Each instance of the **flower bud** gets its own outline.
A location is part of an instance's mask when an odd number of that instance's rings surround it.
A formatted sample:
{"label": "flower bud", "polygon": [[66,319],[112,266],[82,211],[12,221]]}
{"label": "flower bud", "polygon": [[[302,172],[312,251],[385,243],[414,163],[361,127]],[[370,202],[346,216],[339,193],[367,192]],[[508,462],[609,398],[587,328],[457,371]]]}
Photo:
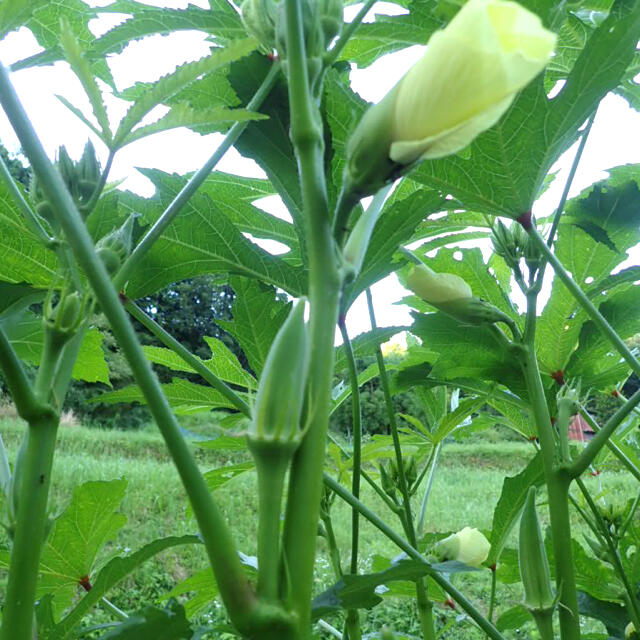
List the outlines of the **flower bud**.
{"label": "flower bud", "polygon": [[508,317],[501,311],[484,300],[473,296],[471,289],[467,283],[460,277],[454,274],[446,273],[437,273],[422,263],[421,265],[412,265],[404,284],[426,302],[454,318],[463,324],[476,325],[489,324],[504,320]]}
{"label": "flower bud", "polygon": [[525,594],[524,604],[529,610],[538,612],[547,611],[553,608],[555,601],[551,583],[549,566],[543,539],[536,511],[535,504],[536,489],[532,486],[528,492],[520,522],[519,541],[519,566]]}
{"label": "flower bud", "polygon": [[476,528],[465,527],[460,531],[447,537],[434,545],[432,552],[439,561],[458,561],[473,567],[480,567],[487,558],[490,550],[490,543],[482,533]]}
{"label": "flower bud", "polygon": [[[511,104],[517,92],[529,83],[548,63],[557,37],[542,26],[539,17],[514,2],[502,0],[469,0],[444,30],[435,32],[429,41],[425,54],[409,71],[380,103],[370,108],[352,134],[356,141],[348,147],[355,156],[348,154],[344,182],[361,195],[371,194],[394,177],[395,165],[409,165],[421,159],[436,159],[455,153],[465,147],[478,135],[495,124]],[[378,156],[366,158],[369,153]]]}
{"label": "flower bud", "polygon": [[625,628],[625,637],[626,639],[637,638],[638,636],[634,625],[631,621]]}
{"label": "flower bud", "polygon": [[309,345],[307,327],[304,320],[305,301],[303,297],[293,308],[276,336],[268,354],[261,374],[254,408],[252,421],[248,435],[250,442],[279,443],[297,445],[302,434],[300,421],[303,405],[307,374]]}
{"label": "flower bud", "polygon": [[471,289],[462,278],[454,274],[446,273],[437,273],[427,266],[423,265],[412,265],[406,280],[407,286],[423,300],[434,306],[470,299],[474,296]]}
{"label": "flower bud", "polygon": [[76,290],[63,298],[58,304],[55,310],[55,318],[54,322],[57,330],[63,333],[73,332],[76,328],[81,315],[82,307],[82,303],[80,295]]}
{"label": "flower bud", "polygon": [[134,222],[138,214],[132,213],[127,218],[123,224],[118,228],[112,231],[98,241],[95,246],[97,254],[101,259],[110,275],[113,275],[131,252]]}
{"label": "flower bud", "polygon": [[256,39],[267,52],[272,52],[275,47],[275,33],[276,5],[273,0],[245,0],[241,6],[241,13],[242,21],[248,33]]}

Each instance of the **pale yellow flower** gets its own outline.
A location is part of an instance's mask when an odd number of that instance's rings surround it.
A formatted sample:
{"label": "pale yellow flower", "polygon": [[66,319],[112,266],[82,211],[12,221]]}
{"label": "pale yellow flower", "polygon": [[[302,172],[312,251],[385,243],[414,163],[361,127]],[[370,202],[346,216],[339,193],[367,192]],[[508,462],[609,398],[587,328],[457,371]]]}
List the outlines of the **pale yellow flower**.
{"label": "pale yellow flower", "polygon": [[528,84],[548,63],[556,41],[555,34],[545,29],[537,16],[514,2],[499,0],[470,0],[458,13],[444,31],[437,32],[431,37],[425,54],[401,80],[395,100],[390,156],[394,161],[405,164],[421,158],[437,158],[456,152],[468,144],[480,133],[494,125],[510,105],[518,91]]}
{"label": "pale yellow flower", "polygon": [[455,153],[469,144],[476,136],[493,126],[510,106],[517,93],[542,71],[550,59],[556,42],[556,35],[543,26],[538,16],[514,2],[506,0],[469,0],[444,30],[433,33],[424,55],[380,102],[367,111],[351,136],[348,147],[345,181],[346,188],[361,197],[375,191],[401,173],[400,167],[422,159],[434,159]]}

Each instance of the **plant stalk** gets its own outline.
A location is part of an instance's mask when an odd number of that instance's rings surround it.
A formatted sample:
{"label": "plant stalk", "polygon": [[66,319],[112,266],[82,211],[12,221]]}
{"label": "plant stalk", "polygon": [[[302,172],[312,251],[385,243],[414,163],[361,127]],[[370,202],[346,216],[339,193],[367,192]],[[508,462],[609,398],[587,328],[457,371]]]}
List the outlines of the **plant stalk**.
{"label": "plant stalk", "polygon": [[335,330],[341,284],[331,230],[324,167],[324,146],[319,106],[312,96],[307,69],[300,0],[284,0],[291,123],[291,138],[298,163],[309,250],[310,360],[306,417],[306,434],[294,457],[291,469],[284,532],[284,570],[290,581],[287,588],[288,603],[297,618],[300,640],[311,638],[311,600],[317,529],[322,488],[322,477],[327,437],[333,368]]}
{"label": "plant stalk", "polygon": [[8,579],[4,601],[2,624],[0,631],[0,640],[33,640],[34,626],[34,611],[41,553],[47,528],[47,505],[58,423],[58,415],[52,414],[29,423],[25,454],[22,460],[21,481],[18,491],[18,504],[15,530],[10,558]]}
{"label": "plant stalk", "polygon": [[231,619],[241,631],[248,628],[256,600],[239,559],[229,528],[213,500],[206,483],[187,445],[155,375],[145,358],[136,336],[103,264],[95,252],[92,240],[72,199],[42,146],[15,92],[5,68],[0,65],[0,101],[42,185],[44,191],[53,208],[78,263],[84,271],[120,345],[155,420],[158,425],[190,499],[221,594]]}
{"label": "plant stalk", "polygon": [[556,466],[556,442],[535,352],[535,336],[537,301],[537,291],[527,294],[527,314],[525,330],[525,345],[524,356],[521,362],[539,439],[548,494],[552,537],[556,569],[556,581],[560,599],[559,615],[562,640],[580,640],[580,630],[577,595],[571,545],[571,535],[568,500],[571,478],[564,468]]}
{"label": "plant stalk", "polygon": [[[345,314],[341,314],[338,323],[343,340],[343,346],[347,361],[351,388],[352,410],[353,456],[352,486],[351,491],[354,496],[360,498],[362,432],[360,395],[356,363],[349,335],[347,330]],[[355,576],[358,572],[359,532],[359,511],[354,507],[352,513],[351,550],[350,573]],[[346,623],[349,640],[360,640],[361,635],[360,628],[360,620],[357,610],[348,610],[346,616]]]}

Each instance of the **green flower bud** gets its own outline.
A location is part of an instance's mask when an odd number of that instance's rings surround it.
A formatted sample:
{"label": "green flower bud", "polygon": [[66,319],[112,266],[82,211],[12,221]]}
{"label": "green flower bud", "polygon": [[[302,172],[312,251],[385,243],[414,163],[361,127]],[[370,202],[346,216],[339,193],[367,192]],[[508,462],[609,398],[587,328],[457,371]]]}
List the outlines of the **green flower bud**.
{"label": "green flower bud", "polygon": [[55,316],[54,324],[56,329],[63,333],[73,332],[77,326],[81,316],[82,307],[82,303],[80,295],[76,290],[61,299],[54,312]]}
{"label": "green flower bud", "polygon": [[242,21],[248,33],[256,39],[267,52],[272,52],[275,47],[275,37],[276,3],[272,0],[245,0],[241,6],[241,11]]}
{"label": "green flower bud", "polygon": [[318,2],[319,10],[319,18],[324,37],[325,48],[332,42],[334,38],[338,36],[342,29],[344,21],[343,12],[343,0],[321,0]]}
{"label": "green flower bud", "polygon": [[112,274],[118,269],[120,265],[128,256],[131,252],[134,223],[138,214],[132,213],[127,218],[123,224],[118,228],[112,231],[97,242],[95,246],[98,254],[103,261],[108,272]]}
{"label": "green flower bud", "polygon": [[250,442],[277,443],[297,446],[302,435],[300,420],[304,401],[307,373],[309,348],[307,327],[304,320],[304,314],[306,299],[302,298],[293,308],[276,336],[268,354],[260,379],[248,437]]}
{"label": "green flower bud", "polygon": [[554,607],[555,599],[552,588],[549,565],[535,506],[536,489],[532,486],[528,492],[520,522],[519,541],[519,566],[525,594],[524,604],[529,610],[541,612],[548,611]]}
{"label": "green flower bud", "polygon": [[[519,248],[511,229],[506,227],[502,221],[498,220],[492,231],[491,238],[495,253],[503,257],[508,265],[512,268],[516,266],[519,259]],[[518,228],[522,225],[517,225]]]}
{"label": "green flower bud", "polygon": [[476,528],[465,527],[460,531],[451,535],[435,544],[432,550],[432,554],[440,561],[458,561],[473,567],[479,567],[484,563],[488,556],[490,548],[490,544],[484,535]]}
{"label": "green flower bud", "polygon": [[628,639],[633,639],[638,637],[638,635],[636,631],[635,627],[632,621],[626,626],[625,631],[625,638]]}
{"label": "green flower bud", "polygon": [[116,251],[108,247],[97,248],[96,253],[103,263],[109,275],[114,276],[120,268],[122,261],[120,257]]}
{"label": "green flower bud", "polygon": [[381,464],[379,467],[380,479],[381,486],[383,490],[387,495],[393,499],[395,499],[396,491],[396,486],[394,481],[392,478],[391,468],[391,464],[389,462]]}

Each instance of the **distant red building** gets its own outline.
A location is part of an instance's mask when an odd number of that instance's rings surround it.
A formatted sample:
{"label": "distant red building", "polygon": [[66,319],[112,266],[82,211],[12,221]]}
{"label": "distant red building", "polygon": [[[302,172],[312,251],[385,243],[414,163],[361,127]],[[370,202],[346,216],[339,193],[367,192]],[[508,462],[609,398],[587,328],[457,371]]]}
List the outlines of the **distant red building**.
{"label": "distant red building", "polygon": [[592,439],[595,434],[595,432],[582,416],[578,414],[574,416],[569,426],[569,438],[576,441],[584,442]]}

